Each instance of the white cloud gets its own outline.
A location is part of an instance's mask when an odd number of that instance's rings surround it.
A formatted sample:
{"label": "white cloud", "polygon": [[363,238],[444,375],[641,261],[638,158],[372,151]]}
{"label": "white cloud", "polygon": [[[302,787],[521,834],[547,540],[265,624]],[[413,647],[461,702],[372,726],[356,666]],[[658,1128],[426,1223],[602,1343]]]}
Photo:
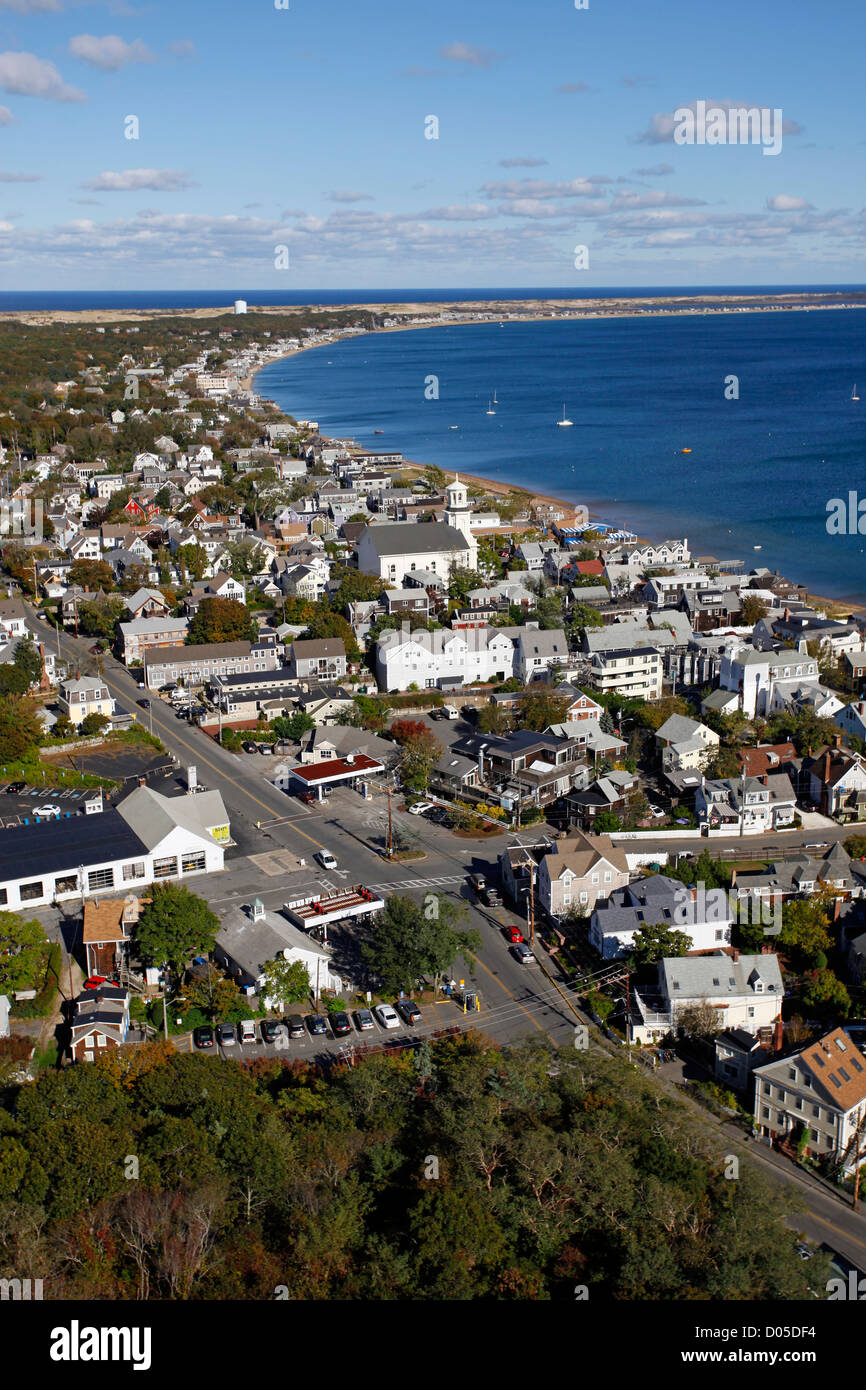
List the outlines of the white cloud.
{"label": "white cloud", "polygon": [[133,63],[146,63],[154,61],[154,56],[141,39],[137,39],[129,43],[116,35],[97,36],[88,34],[80,34],[71,38],[69,42],[69,51],[71,55],[105,71],[116,71]]}
{"label": "white cloud", "polygon": [[175,56],[181,58],[191,57],[195,56],[196,51],[194,42],[190,39],[182,39],[171,42],[168,46],[168,51]]}
{"label": "white cloud", "polygon": [[0,183],[27,183],[39,181],[41,176],[37,174],[4,172],[0,170]]}
{"label": "white cloud", "polygon": [[531,198],[536,199],[562,197],[597,197],[600,191],[600,185],[611,182],[607,176],[598,176],[593,178],[577,179],[561,182],[528,179],[505,181],[494,181],[484,184],[481,190],[484,195],[491,198]]}
{"label": "white cloud", "polygon": [[645,177],[656,177],[670,174],[674,172],[674,167],[667,163],[660,163],[658,164],[644,168],[638,168],[631,171],[634,175]]}
{"label": "white cloud", "polygon": [[484,204],[474,204],[470,205],[453,205],[429,209],[417,214],[416,218],[421,219],[455,221],[476,221],[490,218],[496,215],[493,210]]}
{"label": "white cloud", "polygon": [[132,191],[149,190],[173,192],[195,186],[187,172],[168,169],[136,169],[116,172],[103,172],[94,179],[84,183],[82,187],[95,191]]}
{"label": "white cloud", "polygon": [[489,68],[503,56],[489,49],[477,47],[461,42],[456,42],[439,49],[439,56],[450,61],[462,63],[476,67]]}
{"label": "white cloud", "polygon": [[507,168],[523,167],[530,168],[545,166],[549,163],[546,159],[528,156],[520,157],[506,158],[499,161],[499,166]]}
{"label": "white cloud", "polygon": [[0,88],[12,93],[65,102],[77,102],[86,100],[85,93],[65,83],[53,63],[26,52],[5,51],[0,54]]}
{"label": "white cloud", "polygon": [[611,206],[613,211],[658,207],[664,206],[668,207],[705,206],[705,200],[687,197],[660,190],[653,190],[645,192],[620,191],[615,197]]}
{"label": "white cloud", "polygon": [[812,210],[813,206],[806,199],[791,195],[779,194],[767,198],[766,202],[767,210],[787,212]]}
{"label": "white cloud", "polygon": [[6,126],[15,123],[15,118],[9,108],[3,105],[0,105],[0,126]]}
{"label": "white cloud", "polygon": [[365,193],[351,190],[333,191],[326,195],[331,201],[342,203],[356,203],[362,201],[373,201],[373,196]]}

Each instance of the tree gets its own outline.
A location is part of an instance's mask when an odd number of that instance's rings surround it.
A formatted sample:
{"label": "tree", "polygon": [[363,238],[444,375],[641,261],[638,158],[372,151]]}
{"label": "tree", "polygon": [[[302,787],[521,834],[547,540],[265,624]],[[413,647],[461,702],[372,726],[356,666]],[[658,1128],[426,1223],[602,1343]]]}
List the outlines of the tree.
{"label": "tree", "polygon": [[142,588],[148,586],[148,569],[142,564],[133,564],[124,569],[117,586],[121,593],[128,595],[132,595]]}
{"label": "tree", "polygon": [[707,771],[708,776],[715,779],[736,778],[741,774],[742,766],[735,749],[720,745],[710,759]]}
{"label": "tree", "polygon": [[521,727],[528,730],[541,731],[553,724],[563,722],[566,717],[569,701],[567,696],[557,694],[555,687],[544,681],[530,684],[519,702],[518,717]]}
{"label": "tree", "polygon": [[43,736],[42,725],[37,716],[35,704],[30,700],[13,695],[0,695],[0,759],[11,762],[22,759],[30,750],[39,744]]}
{"label": "tree", "polygon": [[32,686],[38,685],[42,678],[43,672],[43,659],[33,640],[28,637],[20,640],[16,646],[12,664],[26,679],[28,689]]}
{"label": "tree", "polygon": [[423,906],[409,896],[393,895],[388,899],[385,912],[380,914],[371,930],[370,938],[362,947],[362,956],[380,978],[385,993],[392,993],[402,988],[414,989],[424,976],[439,974],[451,967],[458,952],[472,956],[481,949],[481,936],[477,930],[457,930],[463,912],[442,895],[429,894]]}
{"label": "tree", "polygon": [[421,720],[414,720],[403,718],[394,720],[390,728],[391,735],[401,747],[420,737],[422,738],[430,733],[429,727]]}
{"label": "tree", "polygon": [[844,848],[850,857],[859,859],[866,858],[866,836],[862,835],[852,835],[844,840]]}
{"label": "tree", "polygon": [[630,960],[631,968],[637,969],[654,964],[663,958],[685,956],[692,948],[692,939],[685,933],[660,922],[653,924],[644,924],[634,935]]}
{"label": "tree", "polygon": [[219,643],[254,640],[257,635],[257,626],[246,605],[239,600],[210,596],[202,599],[191,621],[186,640],[188,644]]}
{"label": "tree", "polygon": [[284,957],[277,957],[263,966],[264,983],[260,991],[262,998],[271,1000],[281,1008],[309,999],[311,987],[308,969],[302,960],[291,962]]}
{"label": "tree", "polygon": [[509,723],[508,717],[502,706],[498,704],[490,704],[480,708],[477,713],[476,724],[477,732],[485,734],[497,734],[505,732]]}
{"label": "tree", "polygon": [[790,900],[782,904],[782,926],[779,935],[779,944],[796,952],[802,961],[810,962],[820,953],[826,953],[833,947],[829,931],[829,918],[821,902],[814,900]]}
{"label": "tree", "polygon": [[314,719],[304,711],[294,711],[290,716],[278,716],[271,723],[271,727],[279,738],[296,740],[301,738],[304,733],[316,727]]}
{"label": "tree", "polygon": [[707,1002],[703,1001],[698,1003],[678,1008],[675,1015],[675,1020],[678,1031],[684,1034],[706,1040],[710,1040],[722,1030],[720,1011]]}
{"label": "tree", "polygon": [[104,595],[90,600],[82,600],[77,603],[77,611],[78,629],[81,634],[110,640],[115,632],[116,625],[126,611],[125,601],[117,595]]}
{"label": "tree", "polygon": [[768,615],[769,610],[766,602],[757,596],[747,596],[742,600],[741,615],[743,624],[747,626],[753,626]]}
{"label": "tree", "polygon": [[135,933],[138,950],[144,959],[151,963],[160,965],[166,962],[177,972],[195,955],[208,955],[213,949],[219,919],[204,900],[192,893],[186,886],[169,882],[155,885],[151,891],[151,902],[145,905],[138,920]]}
{"label": "tree", "polygon": [[262,546],[250,537],[246,537],[237,542],[230,543],[226,548],[230,563],[230,573],[235,579],[240,581],[254,576],[262,572],[264,553]]}
{"label": "tree", "polygon": [[109,565],[102,561],[79,559],[72,564],[69,571],[68,579],[70,586],[78,586],[86,590],[109,590],[113,588],[115,583],[114,573]]}
{"label": "tree", "polygon": [[650,814],[650,805],[647,795],[638,787],[628,795],[626,806],[626,825],[632,827],[647,819]]}
{"label": "tree", "polygon": [[98,713],[94,712],[87,715],[81,722],[79,726],[80,733],[85,736],[92,736],[101,734],[110,724],[110,718]]}
{"label": "tree", "polygon": [[320,640],[332,638],[343,640],[347,657],[351,660],[360,658],[360,651],[353,630],[345,619],[341,615],[326,608],[320,608],[316,612],[308,627],[305,638]]}
{"label": "tree", "polygon": [[405,735],[401,741],[402,751],[400,770],[403,783],[407,789],[420,795],[426,791],[433,766],[443,753],[443,747],[429,729],[415,721],[397,721],[405,726],[416,725],[416,731]]}
{"label": "tree", "polygon": [[175,557],[182,575],[187,573],[195,581],[201,580],[208,566],[208,558],[206,552],[202,546],[196,543],[186,543],[178,547]]}
{"label": "tree", "polygon": [[834,1017],[847,1017],[851,1008],[851,999],[847,989],[832,971],[826,968],[816,970],[810,973],[802,993],[802,1000],[807,1009],[819,1013],[828,1014]]}
{"label": "tree", "polygon": [[599,834],[612,834],[623,829],[623,823],[619,816],[610,811],[602,811],[593,819],[593,830]]}
{"label": "tree", "polygon": [[580,628],[597,628],[603,626],[603,618],[597,609],[588,604],[575,601],[570,611],[570,620],[573,627]]}
{"label": "tree", "polygon": [[45,933],[41,924],[35,919],[25,921],[19,914],[3,911],[0,915],[0,993],[11,993],[18,990],[38,989],[42,983],[47,945]]}
{"label": "tree", "polygon": [[223,1020],[241,1001],[242,997],[235,982],[227,978],[213,965],[208,963],[191,975],[186,987],[186,998],[190,1006],[199,1010],[212,1021],[216,1019]]}

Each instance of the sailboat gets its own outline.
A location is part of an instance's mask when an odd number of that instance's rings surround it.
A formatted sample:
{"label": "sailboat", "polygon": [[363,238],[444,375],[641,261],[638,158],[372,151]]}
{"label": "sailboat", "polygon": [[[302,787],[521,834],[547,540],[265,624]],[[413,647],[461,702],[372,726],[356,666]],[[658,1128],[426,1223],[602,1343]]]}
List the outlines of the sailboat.
{"label": "sailboat", "polygon": [[850,398],[853,402],[859,401],[860,397],[857,393],[857,388],[855,383],[852,390],[852,394]]}
{"label": "sailboat", "polygon": [[495,407],[498,403],[497,394],[496,389],[494,391],[493,404]]}
{"label": "sailboat", "polygon": [[557,423],[559,427],[568,427],[573,425],[573,421],[567,418],[565,414],[565,403],[563,403],[563,416]]}
{"label": "sailboat", "polygon": [[488,408],[486,412],[487,416],[495,415],[496,411],[493,408],[492,402],[490,400],[488,403]]}

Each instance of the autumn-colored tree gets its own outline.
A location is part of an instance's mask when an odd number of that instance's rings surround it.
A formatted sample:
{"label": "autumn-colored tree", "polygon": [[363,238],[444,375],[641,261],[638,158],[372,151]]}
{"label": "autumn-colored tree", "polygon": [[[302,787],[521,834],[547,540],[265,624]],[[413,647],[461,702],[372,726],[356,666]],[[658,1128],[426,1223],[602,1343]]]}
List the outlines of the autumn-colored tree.
{"label": "autumn-colored tree", "polygon": [[528,730],[541,731],[551,725],[563,722],[566,717],[569,701],[568,696],[557,694],[555,686],[543,681],[530,683],[519,703],[518,717],[521,727]]}
{"label": "autumn-colored tree", "polygon": [[96,560],[78,559],[71,565],[68,576],[69,584],[91,591],[100,590],[109,591],[115,587],[115,580],[114,573],[109,565],[102,561]]}
{"label": "autumn-colored tree", "polygon": [[422,738],[431,733],[428,727],[422,720],[398,719],[393,722],[390,731],[396,743],[402,746],[417,738]]}
{"label": "autumn-colored tree", "polygon": [[238,600],[213,596],[202,599],[195,614],[191,620],[186,640],[188,644],[223,643],[247,640],[252,641],[257,635],[257,626],[246,605]]}

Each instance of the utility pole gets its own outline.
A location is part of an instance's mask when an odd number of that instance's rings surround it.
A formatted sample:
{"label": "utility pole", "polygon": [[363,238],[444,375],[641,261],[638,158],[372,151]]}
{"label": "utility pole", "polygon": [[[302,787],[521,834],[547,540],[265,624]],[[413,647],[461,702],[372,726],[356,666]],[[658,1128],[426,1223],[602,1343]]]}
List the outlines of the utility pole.
{"label": "utility pole", "polygon": [[532,947],[534,940],[535,923],[534,890],[535,866],[534,858],[531,856],[530,873],[529,916],[530,938],[530,947]]}
{"label": "utility pole", "polygon": [[164,1038],[168,1042],[167,1007],[168,977],[168,965],[166,962],[163,967],[163,998],[162,996],[163,1008]]}
{"label": "utility pole", "polygon": [[393,839],[392,812],[391,791],[389,787],[387,790],[388,806],[388,859],[393,858]]}

